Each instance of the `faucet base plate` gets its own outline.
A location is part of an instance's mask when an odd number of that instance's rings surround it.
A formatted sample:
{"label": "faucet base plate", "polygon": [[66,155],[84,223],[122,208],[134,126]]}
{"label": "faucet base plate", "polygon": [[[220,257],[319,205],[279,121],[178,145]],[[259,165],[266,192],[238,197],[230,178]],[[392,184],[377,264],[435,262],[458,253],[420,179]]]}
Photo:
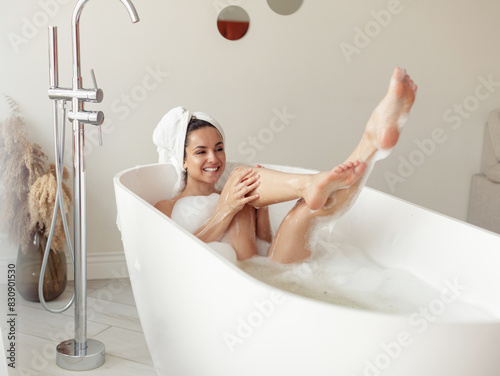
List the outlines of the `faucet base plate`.
{"label": "faucet base plate", "polygon": [[70,339],[62,342],[57,346],[56,363],[61,368],[74,371],[80,371],[91,370],[99,367],[104,364],[105,358],[105,347],[103,343],[97,340],[91,339],[87,339],[87,346],[86,350],[80,350],[76,348],[76,343],[74,339]]}

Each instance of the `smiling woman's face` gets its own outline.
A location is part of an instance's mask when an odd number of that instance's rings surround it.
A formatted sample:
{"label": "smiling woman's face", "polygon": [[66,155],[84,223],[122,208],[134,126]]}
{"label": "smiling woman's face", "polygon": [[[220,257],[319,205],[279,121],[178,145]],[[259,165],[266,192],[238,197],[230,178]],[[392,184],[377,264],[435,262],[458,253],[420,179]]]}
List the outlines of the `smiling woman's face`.
{"label": "smiling woman's face", "polygon": [[211,126],[206,126],[190,133],[188,137],[188,143],[185,151],[186,155],[183,166],[187,171],[188,177],[188,181],[196,181],[206,183],[215,184],[223,174],[225,167],[226,159],[222,137],[217,129]]}

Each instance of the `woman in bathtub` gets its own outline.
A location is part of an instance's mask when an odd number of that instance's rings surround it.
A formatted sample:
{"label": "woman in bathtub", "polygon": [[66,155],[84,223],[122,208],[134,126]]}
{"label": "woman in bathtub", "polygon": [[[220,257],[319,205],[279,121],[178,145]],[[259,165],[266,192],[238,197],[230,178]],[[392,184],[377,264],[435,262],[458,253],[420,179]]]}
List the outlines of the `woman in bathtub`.
{"label": "woman in bathtub", "polygon": [[[220,191],[215,186],[225,171],[226,159],[224,148],[224,134],[219,124],[211,117],[202,113],[190,113],[180,106],[168,112],[155,130],[154,140],[164,161],[172,163],[179,175],[172,198],[158,202],[155,207],[174,220],[183,221],[197,237],[207,243],[222,240],[232,245],[239,260],[245,260],[257,254],[257,237],[271,243],[268,255],[273,261],[280,263],[293,263],[306,259],[310,254],[308,234],[318,218],[341,214],[351,206],[364,184],[375,161],[387,156],[398,139],[401,128],[406,121],[414,101],[417,87],[403,69],[396,68],[392,76],[387,94],[372,113],[360,142],[344,164],[335,167],[331,170],[314,174],[291,174],[258,167],[238,167],[233,170]],[[299,200],[285,218],[272,239],[267,205],[291,200]],[[187,207],[182,205],[185,197],[192,197]]]}

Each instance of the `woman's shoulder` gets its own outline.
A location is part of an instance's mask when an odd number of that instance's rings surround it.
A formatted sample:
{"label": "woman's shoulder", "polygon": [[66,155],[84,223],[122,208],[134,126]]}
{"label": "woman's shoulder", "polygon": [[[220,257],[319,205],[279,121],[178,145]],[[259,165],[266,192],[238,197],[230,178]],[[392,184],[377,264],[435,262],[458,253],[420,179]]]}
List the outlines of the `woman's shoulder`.
{"label": "woman's shoulder", "polygon": [[182,194],[172,199],[168,199],[162,200],[156,203],[154,207],[169,217],[171,217],[176,202],[183,198],[189,198],[196,199],[202,198],[205,200],[210,200],[210,202],[217,202],[220,196],[220,192],[217,191],[207,196],[193,196]]}
{"label": "woman's shoulder", "polygon": [[169,217],[171,217],[172,212],[175,204],[177,200],[177,198],[173,198],[175,199],[168,199],[162,200],[158,202],[154,205],[154,207]]}

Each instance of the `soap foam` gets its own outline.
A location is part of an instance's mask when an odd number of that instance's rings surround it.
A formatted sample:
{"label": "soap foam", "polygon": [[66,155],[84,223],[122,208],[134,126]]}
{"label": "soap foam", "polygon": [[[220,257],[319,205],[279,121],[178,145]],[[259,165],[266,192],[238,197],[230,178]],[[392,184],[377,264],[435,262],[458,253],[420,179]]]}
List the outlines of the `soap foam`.
{"label": "soap foam", "polygon": [[[422,308],[428,307],[433,300],[440,297],[443,286],[433,287],[406,270],[390,268],[379,265],[370,258],[368,252],[345,242],[341,243],[326,238],[324,228],[311,236],[317,239],[311,242],[314,246],[311,257],[303,262],[294,264],[285,265],[274,263],[267,257],[257,256],[237,264],[247,273],[264,282],[283,290],[307,297],[338,305],[378,312],[407,315],[420,312]],[[481,319],[493,317],[480,308],[457,299],[447,304],[443,313],[437,319],[453,320],[460,319]],[[324,227],[330,227],[325,222]]]}

